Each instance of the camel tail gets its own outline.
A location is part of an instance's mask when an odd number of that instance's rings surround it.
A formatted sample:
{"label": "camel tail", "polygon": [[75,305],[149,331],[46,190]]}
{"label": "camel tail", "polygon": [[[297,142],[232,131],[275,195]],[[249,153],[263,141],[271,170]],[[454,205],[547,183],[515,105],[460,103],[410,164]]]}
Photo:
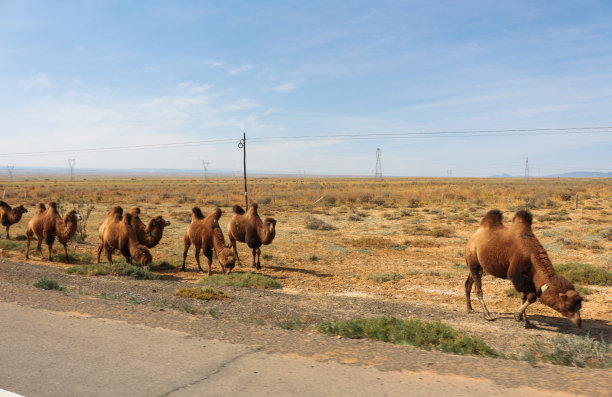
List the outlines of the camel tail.
{"label": "camel tail", "polygon": [[529,227],[531,227],[533,218],[532,214],[529,211],[523,210],[516,212],[514,219],[517,220],[517,219],[521,221]]}
{"label": "camel tail", "polygon": [[492,227],[498,227],[503,226],[502,219],[503,218],[502,214],[499,210],[495,209],[496,210],[490,210],[483,218],[480,223],[481,226]]}
{"label": "camel tail", "polygon": [[198,219],[204,219],[205,216],[204,215],[199,207],[193,207],[192,210],[193,215]]}
{"label": "camel tail", "polygon": [[240,206],[238,205],[234,205],[232,209],[235,214],[241,215],[245,214],[245,213],[244,209]]}
{"label": "camel tail", "polygon": [[1,200],[0,201],[0,207],[10,210],[11,208],[7,203]]}

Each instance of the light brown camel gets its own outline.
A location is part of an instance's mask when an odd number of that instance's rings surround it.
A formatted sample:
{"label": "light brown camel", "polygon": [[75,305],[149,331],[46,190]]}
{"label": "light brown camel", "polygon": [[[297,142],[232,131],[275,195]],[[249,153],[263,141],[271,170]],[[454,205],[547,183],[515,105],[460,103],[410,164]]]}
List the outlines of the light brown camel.
{"label": "light brown camel", "polygon": [[37,238],[37,248],[42,258],[43,256],[41,247],[43,240],[48,247],[49,253],[49,261],[52,261],[52,246],[57,236],[58,242],[64,246],[66,260],[68,263],[67,243],[75,234],[78,222],[82,217],[76,210],[72,210],[65,215],[63,220],[58,212],[56,202],[50,202],[47,209],[43,203],[38,204],[33,217],[28,223],[26,233],[27,238],[26,259],[29,259],[29,248],[32,237],[36,234]]}
{"label": "light brown camel", "polygon": [[580,313],[582,298],[569,281],[556,273],[547,253],[533,233],[532,228],[532,215],[527,211],[517,211],[509,228],[503,225],[501,212],[497,209],[488,212],[482,220],[479,228],[467,243],[465,256],[470,274],[465,283],[466,299],[468,312],[473,312],[470,298],[471,286],[475,282],[475,292],[482,306],[484,315],[487,320],[495,319],[488,310],[484,302],[481,284],[483,270],[496,277],[510,280],[521,295],[522,304],[514,315],[517,321],[525,320],[525,326],[529,325],[525,312],[527,307],[539,297],[542,303],[556,310],[569,319],[577,327],[582,326]]}
{"label": "light brown camel", "polygon": [[111,210],[99,228],[99,233],[100,243],[97,253],[97,262],[100,263],[100,258],[102,250],[106,250],[108,262],[112,264],[112,253],[116,248],[124,256],[127,262],[131,264],[133,258],[143,266],[148,266],[152,261],[152,257],[147,247],[139,243],[136,233],[131,224],[132,217],[130,213],[123,214],[123,209],[119,206],[114,206]]}
{"label": "light brown camel", "polygon": [[0,200],[0,223],[6,227],[6,238],[10,239],[9,233],[9,229],[12,224],[18,223],[21,219],[23,214],[28,212],[26,208],[22,205],[12,208],[5,202]]}
{"label": "light brown camel", "polygon": [[136,232],[139,242],[149,248],[152,248],[156,246],[162,238],[165,227],[170,225],[170,222],[166,220],[160,215],[157,216],[151,219],[145,227],[145,225],[140,218],[141,211],[139,207],[133,207],[129,212],[132,218],[131,223],[132,226]]}
{"label": "light brown camel", "polygon": [[185,271],[185,263],[188,251],[192,243],[195,247],[195,256],[199,271],[204,271],[201,267],[199,257],[201,248],[203,253],[208,260],[208,275],[212,274],[211,266],[212,264],[212,250],[214,250],[221,266],[224,274],[229,274],[234,267],[235,263],[235,259],[234,254],[230,248],[226,246],[224,237],[218,221],[222,214],[221,210],[217,208],[205,217],[199,207],[192,208],[192,219],[184,237],[185,248],[184,249],[182,271]]}
{"label": "light brown camel", "polygon": [[263,222],[258,214],[258,207],[257,203],[253,203],[246,213],[243,208],[237,205],[232,206],[234,214],[230,220],[227,227],[228,235],[230,242],[235,254],[238,264],[241,264],[237,251],[236,246],[237,241],[245,243],[252,249],[253,261],[253,266],[261,270],[260,259],[260,246],[270,244],[273,240],[275,236],[275,232],[276,220],[272,218],[266,218]]}

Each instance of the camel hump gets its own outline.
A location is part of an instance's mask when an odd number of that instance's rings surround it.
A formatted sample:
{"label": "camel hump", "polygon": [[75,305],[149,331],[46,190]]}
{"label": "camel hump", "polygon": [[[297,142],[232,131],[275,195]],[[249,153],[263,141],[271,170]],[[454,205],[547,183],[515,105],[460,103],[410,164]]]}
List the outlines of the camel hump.
{"label": "camel hump", "polygon": [[501,212],[497,209],[493,210],[491,210],[485,215],[481,221],[480,225],[482,226],[489,227],[498,227],[503,226],[503,224],[502,220],[503,216]]}
{"label": "camel hump", "polygon": [[215,220],[219,220],[222,214],[222,210],[221,209],[217,207],[212,213]]}
{"label": "camel hump", "polygon": [[58,212],[57,207],[57,203],[55,202],[50,202],[49,205],[49,209],[50,209],[55,213],[57,213]]}
{"label": "camel hump", "polygon": [[41,202],[36,205],[36,212],[45,211],[46,209],[46,207],[44,203]]}
{"label": "camel hump", "polygon": [[240,206],[238,205],[234,205],[232,209],[235,214],[241,215],[245,214],[245,213],[244,209]]}
{"label": "camel hump", "polygon": [[259,214],[258,213],[258,204],[255,202],[253,202],[250,209],[249,210],[255,215]]}
{"label": "camel hump", "polygon": [[141,209],[138,207],[134,207],[130,209],[130,213],[132,214],[139,215],[141,213]]}
{"label": "camel hump", "polygon": [[192,210],[193,215],[198,219],[203,219],[204,217],[204,216],[200,208],[196,206],[197,207],[193,207]]}
{"label": "camel hump", "polygon": [[109,214],[116,214],[123,215],[123,208],[120,206],[113,206]]}
{"label": "camel hump", "polygon": [[128,224],[130,224],[132,219],[132,214],[128,212],[129,213],[124,214],[123,217],[123,221]]}
{"label": "camel hump", "polygon": [[514,221],[520,221],[530,227],[531,227],[533,218],[532,214],[529,211],[525,210],[521,210],[516,213],[514,217]]}
{"label": "camel hump", "polygon": [[0,207],[7,209],[9,209],[10,211],[11,208],[7,203],[1,200],[0,201]]}

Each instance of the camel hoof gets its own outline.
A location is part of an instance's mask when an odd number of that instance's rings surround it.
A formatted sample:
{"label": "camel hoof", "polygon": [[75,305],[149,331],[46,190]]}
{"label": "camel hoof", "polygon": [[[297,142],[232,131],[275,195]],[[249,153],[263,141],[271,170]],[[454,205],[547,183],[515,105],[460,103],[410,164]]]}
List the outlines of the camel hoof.
{"label": "camel hoof", "polygon": [[472,308],[467,308],[467,313],[475,313],[474,309]]}
{"label": "camel hoof", "polygon": [[489,321],[493,321],[497,319],[498,317],[489,313],[484,315],[485,320]]}
{"label": "camel hoof", "polygon": [[518,322],[524,321],[523,320],[523,318],[521,313],[517,312],[515,312],[514,315],[514,319]]}

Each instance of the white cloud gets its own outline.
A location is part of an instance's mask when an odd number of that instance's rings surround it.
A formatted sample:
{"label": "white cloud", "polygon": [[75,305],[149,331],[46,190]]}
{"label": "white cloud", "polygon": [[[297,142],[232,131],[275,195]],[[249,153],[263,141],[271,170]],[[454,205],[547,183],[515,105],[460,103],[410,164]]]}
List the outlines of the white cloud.
{"label": "white cloud", "polygon": [[49,81],[47,75],[39,72],[35,75],[27,79],[22,82],[23,86],[29,89],[38,88],[49,88],[53,86]]}
{"label": "white cloud", "polygon": [[252,65],[246,64],[248,65],[243,65],[229,69],[228,74],[231,75],[235,75],[240,74],[249,70],[252,69]]}
{"label": "white cloud", "polygon": [[223,110],[233,112],[233,111],[237,111],[244,110],[252,108],[259,107],[260,105],[251,101],[251,100],[244,98],[235,102],[227,104],[222,107]]}
{"label": "white cloud", "polygon": [[283,93],[294,91],[297,87],[298,86],[294,83],[284,83],[286,84],[282,84],[271,87],[268,89],[271,91]]}

